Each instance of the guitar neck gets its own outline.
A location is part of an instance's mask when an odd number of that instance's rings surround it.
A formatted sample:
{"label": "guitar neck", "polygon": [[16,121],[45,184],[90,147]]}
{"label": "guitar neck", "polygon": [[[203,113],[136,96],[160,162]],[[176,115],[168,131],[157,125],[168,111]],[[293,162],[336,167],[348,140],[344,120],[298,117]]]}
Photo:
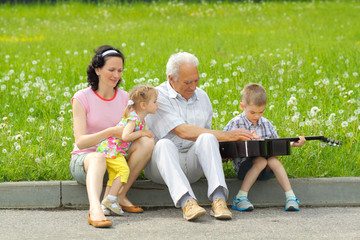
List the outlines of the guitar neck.
{"label": "guitar neck", "polygon": [[[323,136],[307,136],[304,138],[308,141],[313,140],[317,140],[326,141],[326,138]],[[290,137],[288,138],[280,138],[270,139],[273,140],[284,140],[288,141],[295,142],[300,140],[299,137]]]}
{"label": "guitar neck", "polygon": [[[313,140],[318,140],[331,144],[339,146],[342,145],[342,142],[338,140],[333,139],[322,136],[307,136],[304,138],[308,141]],[[281,140],[285,141],[289,141],[294,142],[298,141],[300,139],[297,137],[293,137],[289,138],[285,138],[267,139],[264,140],[278,141],[282,141]]]}

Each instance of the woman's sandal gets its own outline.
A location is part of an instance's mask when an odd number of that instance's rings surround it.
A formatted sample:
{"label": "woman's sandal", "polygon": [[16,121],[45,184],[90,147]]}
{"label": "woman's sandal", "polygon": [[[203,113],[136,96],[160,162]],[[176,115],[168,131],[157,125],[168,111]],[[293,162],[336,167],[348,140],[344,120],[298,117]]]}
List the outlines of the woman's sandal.
{"label": "woman's sandal", "polygon": [[107,219],[105,220],[101,220],[95,221],[90,218],[90,214],[89,212],[88,219],[88,223],[97,228],[103,228],[112,226],[112,222],[111,221]]}
{"label": "woman's sandal", "polygon": [[131,213],[142,213],[144,210],[139,206],[125,206],[120,204],[121,207],[123,211],[125,211]]}

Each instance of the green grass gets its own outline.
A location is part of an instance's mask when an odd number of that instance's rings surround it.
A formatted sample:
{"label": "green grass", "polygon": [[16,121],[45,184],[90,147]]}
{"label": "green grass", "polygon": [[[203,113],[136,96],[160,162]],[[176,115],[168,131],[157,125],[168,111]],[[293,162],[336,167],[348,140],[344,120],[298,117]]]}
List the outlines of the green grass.
{"label": "green grass", "polygon": [[[359,78],[360,68],[360,5],[359,1],[319,2],[218,3],[193,3],[173,2],[118,4],[89,4],[73,2],[51,4],[1,5],[0,18],[0,181],[41,180],[60,180],[71,179],[68,166],[73,145],[72,117],[70,99],[76,91],[86,86],[86,68],[90,61],[94,49],[103,44],[109,44],[122,49],[126,57],[125,82],[122,87],[126,90],[139,83],[150,83],[155,86],[166,80],[165,66],[170,54],[181,50],[193,53],[200,59],[201,87],[208,93],[213,103],[214,111],[213,128],[221,130],[231,118],[239,112],[240,92],[244,85],[251,82],[261,83],[267,90],[269,101],[264,116],[270,119],[277,128],[278,134],[283,137],[322,135],[343,141],[343,147],[329,147],[317,141],[308,142],[304,147],[292,149],[292,155],[280,157],[290,177],[323,177],[360,176],[359,122],[360,104]],[[233,177],[234,173],[230,162],[224,165],[226,176]],[[315,115],[311,111],[314,107],[321,109]]]}

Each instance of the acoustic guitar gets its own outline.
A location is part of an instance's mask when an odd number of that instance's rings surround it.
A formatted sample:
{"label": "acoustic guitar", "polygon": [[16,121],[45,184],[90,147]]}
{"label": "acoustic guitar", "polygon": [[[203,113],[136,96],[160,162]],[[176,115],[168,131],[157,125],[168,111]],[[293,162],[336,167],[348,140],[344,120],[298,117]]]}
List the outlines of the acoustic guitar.
{"label": "acoustic guitar", "polygon": [[[298,136],[291,138],[278,138],[262,139],[258,139],[246,141],[229,141],[219,142],[220,148],[220,153],[224,162],[236,157],[255,157],[260,156],[267,157],[271,156],[290,155],[290,142],[295,142],[299,140]],[[304,138],[308,141],[311,140],[319,140],[327,143],[333,146],[341,146],[342,142],[338,140],[333,139],[322,136],[308,136]]]}

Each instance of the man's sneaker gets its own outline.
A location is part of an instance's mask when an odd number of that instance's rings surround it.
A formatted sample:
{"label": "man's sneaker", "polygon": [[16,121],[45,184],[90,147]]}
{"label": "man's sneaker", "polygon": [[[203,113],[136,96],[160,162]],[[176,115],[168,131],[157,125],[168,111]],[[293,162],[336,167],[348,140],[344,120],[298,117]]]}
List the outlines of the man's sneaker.
{"label": "man's sneaker", "polygon": [[300,203],[298,199],[294,196],[292,197],[288,197],[286,203],[285,207],[285,211],[299,211],[299,206],[298,204]]}
{"label": "man's sneaker", "polygon": [[248,198],[244,196],[237,198],[235,195],[233,202],[232,209],[234,209],[240,211],[252,211],[254,208],[253,204],[247,199]]}
{"label": "man's sneaker", "polygon": [[111,215],[111,211],[103,205],[101,203],[101,207],[103,212],[105,216],[110,216]]}
{"label": "man's sneaker", "polygon": [[103,205],[112,212],[118,215],[123,215],[123,213],[124,213],[122,209],[119,205],[117,201],[117,200],[112,201],[107,197],[100,203]]}
{"label": "man's sneaker", "polygon": [[187,221],[195,219],[205,214],[206,212],[206,210],[198,205],[197,201],[196,200],[192,198],[192,199],[187,200],[183,208],[182,207],[183,213],[183,215],[184,219],[189,220]]}
{"label": "man's sneaker", "polygon": [[230,219],[232,218],[232,214],[228,208],[226,203],[224,199],[218,197],[213,201],[212,206],[210,213],[210,215],[218,219]]}

